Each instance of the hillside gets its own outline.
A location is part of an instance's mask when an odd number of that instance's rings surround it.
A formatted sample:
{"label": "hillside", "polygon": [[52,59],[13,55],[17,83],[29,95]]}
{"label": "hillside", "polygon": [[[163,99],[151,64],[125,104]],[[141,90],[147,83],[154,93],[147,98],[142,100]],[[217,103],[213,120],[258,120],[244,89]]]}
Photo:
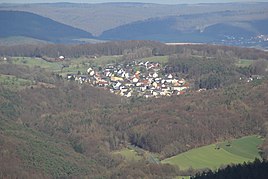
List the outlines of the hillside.
{"label": "hillside", "polygon": [[[118,179],[133,178],[171,179],[177,176],[185,176],[194,175],[197,171],[182,171],[172,165],[157,163],[152,156],[136,158],[134,150],[123,150],[130,146],[137,148],[146,153],[152,153],[161,160],[183,153],[202,146],[213,144],[219,141],[224,141],[251,135],[259,135],[265,138],[261,156],[266,158],[268,154],[267,146],[268,92],[267,65],[268,53],[261,50],[233,47],[202,45],[168,46],[157,42],[143,41],[127,41],[125,42],[111,42],[102,44],[69,46],[65,45],[60,45],[1,47],[0,70],[0,141],[1,145],[0,152],[4,165],[7,160],[12,168],[6,168],[0,167],[0,177],[21,176],[20,171],[24,171],[25,178],[35,175],[39,178],[63,177],[83,178],[114,178]],[[87,69],[91,67],[96,69],[98,73],[113,63],[124,67],[134,60],[138,62],[150,60],[162,63],[165,68],[161,72],[174,74],[189,81],[190,89],[185,93],[178,96],[154,98],[147,99],[142,97],[125,98],[112,93],[104,87],[94,87],[89,82],[81,84],[74,80],[69,80],[62,74],[71,73],[80,77],[87,76]],[[254,141],[249,147],[247,143],[233,143],[233,150],[222,147],[226,151],[245,159],[245,153],[256,154]],[[57,61],[58,52],[66,57],[64,61]],[[241,145],[250,150],[242,152],[240,147],[234,148]],[[254,80],[249,79],[256,75]]]}
{"label": "hillside", "polygon": [[167,18],[151,19],[143,21],[136,22],[118,27],[114,29],[103,32],[103,33],[100,37],[100,38],[110,40],[131,40],[129,39],[136,40],[155,40],[162,41],[164,40],[171,41],[171,39],[177,40],[182,34],[182,33],[174,28],[172,27],[176,24],[176,19],[171,17],[172,18]]}
{"label": "hillside", "polygon": [[220,37],[227,36],[232,37],[242,37],[247,38],[263,34],[268,34],[268,29],[267,27],[268,19],[263,19],[265,20],[246,21],[231,23],[226,23],[216,24],[208,27],[204,29],[204,34],[209,35],[209,34],[220,39]]}
{"label": "hillside", "polygon": [[[237,21],[233,20],[227,23],[223,22],[227,19],[222,20],[222,23],[214,22],[209,22],[215,15],[215,13],[199,15],[203,18],[207,18],[206,24],[201,24],[199,28],[193,26],[187,27],[182,25],[188,24],[187,23],[191,24],[194,18],[197,23],[199,16],[181,16],[162,18],[150,19],[145,21],[141,21],[121,26],[111,30],[105,31],[100,37],[104,39],[115,40],[128,40],[133,39],[140,40],[144,39],[149,40],[155,40],[167,42],[186,42],[213,43],[220,43],[224,40],[225,41],[232,39],[233,43],[238,42],[242,38],[250,40],[250,39],[262,34],[268,34],[267,19],[262,20],[244,21]],[[217,13],[217,16],[221,14],[229,18],[234,17],[232,12],[226,12],[224,13]],[[203,21],[200,19],[201,23]]]}
{"label": "hillside", "polygon": [[[24,12],[16,22],[12,16],[7,17],[1,15],[5,28],[1,29],[1,37],[24,36],[30,38],[28,44],[33,43],[32,39],[43,40],[56,43],[92,43],[101,42],[109,40],[155,40],[165,42],[192,42],[218,44],[263,48],[267,48],[267,29],[268,3],[228,3],[188,4],[169,5],[157,4],[135,3],[111,3],[89,4],[61,3],[46,3],[42,4],[4,4],[0,5],[0,10],[6,13],[20,13]],[[35,19],[38,14],[42,19]],[[29,18],[25,22],[22,18]],[[14,23],[9,23],[12,19]],[[10,43],[7,39],[3,39]]]}
{"label": "hillside", "polygon": [[163,160],[162,163],[168,163],[173,165],[177,165],[182,170],[188,169],[191,167],[195,169],[210,168],[208,169],[214,170],[220,168],[222,165],[243,163],[246,162],[254,162],[255,158],[260,159],[261,157],[259,153],[258,147],[262,144],[263,140],[255,136],[249,136],[235,140],[230,140],[229,142],[212,144],[208,146],[197,148],[167,159]]}
{"label": "hillside", "polygon": [[[22,5],[18,4],[0,5],[0,9],[7,10],[11,10],[24,11],[34,13],[77,28],[82,29],[97,36],[101,35],[105,31],[124,25],[139,21],[143,21],[152,18],[161,18],[171,16],[182,16],[186,15],[186,19],[180,21],[180,23],[183,27],[188,28],[198,29],[207,25],[223,22],[224,21],[241,19],[240,13],[244,14],[242,20],[253,20],[267,18],[267,3],[238,3],[192,4],[165,5],[161,4],[126,3],[113,3],[91,4],[56,3],[54,4],[46,3],[48,4],[30,4]],[[221,12],[225,11],[231,11],[235,13],[232,17],[221,16]],[[219,14],[209,18],[198,15],[201,14],[205,14],[209,13]]]}
{"label": "hillside", "polygon": [[0,45],[3,46],[7,46],[24,45],[42,45],[50,43],[46,41],[45,41],[32,38],[28,37],[18,36],[10,36],[12,37],[8,37],[0,38]]}
{"label": "hillside", "polygon": [[93,36],[89,33],[75,28],[52,20],[38,15],[26,12],[10,11],[0,11],[0,21],[1,25],[0,32],[0,37],[24,36],[36,39],[41,40],[57,43],[66,43],[71,42],[75,39],[82,38],[90,38]]}
{"label": "hillside", "polygon": [[95,161],[84,156],[74,151],[70,145],[64,141],[56,140],[44,134],[19,124],[17,124],[13,121],[7,121],[0,117],[1,131],[0,137],[1,145],[0,147],[1,153],[0,161],[1,165],[0,178],[13,178],[17,176],[24,178],[47,178],[54,177],[83,176],[88,175],[93,176],[98,174],[98,170],[102,170],[102,167],[96,166]]}

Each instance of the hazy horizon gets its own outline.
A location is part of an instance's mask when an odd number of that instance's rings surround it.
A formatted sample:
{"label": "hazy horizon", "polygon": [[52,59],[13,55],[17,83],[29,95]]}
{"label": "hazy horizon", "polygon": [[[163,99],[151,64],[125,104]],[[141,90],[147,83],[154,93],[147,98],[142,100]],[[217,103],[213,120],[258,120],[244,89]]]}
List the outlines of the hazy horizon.
{"label": "hazy horizon", "polygon": [[167,4],[186,4],[205,3],[222,3],[241,2],[268,2],[268,0],[165,0],[167,1],[159,0],[0,0],[0,3],[26,3],[24,4],[33,3],[55,3],[60,2],[79,3],[101,3],[120,2],[133,2],[148,3]]}

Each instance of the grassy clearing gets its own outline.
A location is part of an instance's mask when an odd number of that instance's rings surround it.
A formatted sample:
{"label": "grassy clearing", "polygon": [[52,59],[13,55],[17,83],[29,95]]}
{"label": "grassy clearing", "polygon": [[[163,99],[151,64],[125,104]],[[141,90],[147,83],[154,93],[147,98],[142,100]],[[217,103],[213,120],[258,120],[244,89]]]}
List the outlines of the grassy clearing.
{"label": "grassy clearing", "polygon": [[140,59],[145,62],[148,61],[153,62],[157,62],[163,64],[167,63],[169,58],[169,56],[155,56],[151,57]]}
{"label": "grassy clearing", "polygon": [[174,178],[175,179],[190,179],[190,176],[176,176],[178,177]]}
{"label": "grassy clearing", "polygon": [[64,64],[68,66],[64,68],[60,71],[60,73],[63,77],[64,76],[69,73],[77,74],[79,70],[82,73],[80,74],[85,74],[88,68],[90,67],[94,67],[97,69],[100,67],[104,67],[105,65],[118,62],[121,58],[121,56],[103,56],[95,59],[93,58],[87,58],[83,57],[75,59],[71,59],[70,61],[65,61]]}
{"label": "grassy clearing", "polygon": [[10,75],[6,75],[0,74],[0,85],[11,89],[18,90],[24,88],[22,87],[26,87],[32,85],[32,82],[29,80],[24,79],[16,77],[17,76]]}
{"label": "grassy clearing", "polygon": [[97,66],[104,66],[108,64],[120,62],[120,61],[122,57],[123,56],[119,55],[117,56],[102,56],[96,59],[93,59],[92,61],[92,65]]}
{"label": "grassy clearing", "polygon": [[206,56],[198,55],[192,55],[190,56],[196,58],[201,59],[205,59],[203,58],[208,59],[215,59],[215,57]]}
{"label": "grassy clearing", "polygon": [[161,163],[160,162],[158,158],[159,158],[159,154],[153,153],[150,152],[140,148],[136,146],[129,145],[127,148],[124,148],[118,151],[113,152],[113,154],[119,154],[124,157],[127,161],[137,161],[144,160],[150,163],[157,164]]}
{"label": "grassy clearing", "polygon": [[[82,74],[86,74],[86,72],[89,67],[93,67],[97,69],[100,67],[104,67],[105,65],[118,62],[121,60],[121,56],[101,56],[103,57],[93,58],[88,58],[84,57],[78,58],[68,59],[64,61],[58,62],[49,62],[44,60],[40,58],[22,57],[13,57],[10,63],[18,65],[28,66],[30,68],[34,68],[39,67],[58,74],[63,76],[64,78],[68,73],[74,74],[78,74],[79,71]],[[1,63],[5,63],[7,62],[3,62]]]}
{"label": "grassy clearing", "polygon": [[[95,58],[84,58],[86,57],[76,58],[72,59],[61,62],[48,62],[40,58],[19,57],[15,57],[11,60],[13,64],[29,66],[30,67],[38,67],[42,68],[61,74],[65,75],[69,73],[77,74],[79,70],[82,74],[86,72],[86,70],[90,67],[102,67],[110,63],[115,63],[121,60],[121,56],[101,56],[103,57]],[[63,68],[61,67],[66,66]]]}
{"label": "grassy clearing", "polygon": [[[62,62],[48,62],[40,58],[20,57],[15,57],[11,60],[13,64],[29,66],[30,67],[38,67],[43,68],[47,70],[49,70],[64,76],[69,73],[76,74],[80,71],[84,75],[89,67],[93,67],[97,69],[102,66],[102,68],[108,64],[113,64],[121,61],[123,56],[119,55],[117,56],[103,56],[95,58],[88,58],[84,57],[69,59]],[[155,57],[151,57],[142,59],[142,61],[146,61],[157,62],[164,64],[168,62],[168,56],[157,56]]]}
{"label": "grassy clearing", "polygon": [[[224,142],[219,144],[214,144],[206,146],[191,150],[173,157],[163,160],[162,163],[167,163],[179,166],[181,170],[185,170],[191,167],[195,169],[209,168],[214,170],[218,168],[223,165],[227,165],[232,163],[235,164],[254,161],[255,158],[261,158],[259,153],[258,146],[264,141],[257,136],[250,136],[242,138],[236,140],[230,141],[230,145],[229,147],[228,142]],[[215,148],[219,147],[219,149]]]}
{"label": "grassy clearing", "polygon": [[240,59],[236,64],[236,66],[241,67],[248,67],[253,64],[254,60]]}
{"label": "grassy clearing", "polygon": [[57,63],[54,63],[48,62],[40,58],[21,57],[15,57],[14,59],[13,57],[12,63],[14,64],[21,65],[25,65],[31,67],[38,67],[51,70],[54,71],[60,70],[61,68],[61,64]]}
{"label": "grassy clearing", "polygon": [[254,160],[255,158],[259,158],[260,157],[259,152],[259,150],[257,146],[259,146],[261,145],[263,141],[262,139],[257,137],[258,136],[246,136],[248,137],[244,137],[238,140],[235,140],[231,142],[231,146],[228,146],[228,141],[220,144],[221,149],[222,148],[230,153],[247,158]]}
{"label": "grassy clearing", "polygon": [[119,154],[123,156],[126,160],[131,161],[138,161],[142,159],[143,158],[139,155],[138,154],[135,150],[127,148],[124,148],[124,149],[117,151],[113,152],[113,154]]}
{"label": "grassy clearing", "polygon": [[68,73],[77,74],[79,70],[82,74],[86,73],[86,72],[89,67],[84,65],[78,64],[80,65],[76,64],[78,65],[71,65],[68,67],[62,69],[60,73],[62,74],[63,73],[67,74]]}
{"label": "grassy clearing", "polygon": [[119,56],[103,56],[96,58],[90,58],[82,57],[74,59],[72,59],[69,61],[67,62],[71,65],[76,65],[93,66],[104,66],[111,63],[115,63],[119,61],[120,61],[122,56],[118,55]]}

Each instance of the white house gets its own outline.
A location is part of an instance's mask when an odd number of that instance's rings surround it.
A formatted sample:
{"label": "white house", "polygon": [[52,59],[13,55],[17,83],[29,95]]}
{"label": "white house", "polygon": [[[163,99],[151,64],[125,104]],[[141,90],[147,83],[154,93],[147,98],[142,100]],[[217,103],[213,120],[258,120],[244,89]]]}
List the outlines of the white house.
{"label": "white house", "polygon": [[136,83],[140,80],[139,79],[135,77],[135,79],[134,77],[132,81],[134,82],[132,83]]}
{"label": "white house", "polygon": [[88,68],[87,71],[88,75],[92,70],[92,68]]}
{"label": "white house", "polygon": [[59,56],[59,58],[60,60],[64,60],[66,58],[63,56]]}
{"label": "white house", "polygon": [[128,96],[128,98],[132,96],[132,94],[130,90],[126,95],[127,98]]}
{"label": "white house", "polygon": [[157,78],[158,76],[159,75],[155,72],[153,75],[153,78]]}
{"label": "white house", "polygon": [[95,72],[92,70],[89,74],[90,76],[94,76]]}

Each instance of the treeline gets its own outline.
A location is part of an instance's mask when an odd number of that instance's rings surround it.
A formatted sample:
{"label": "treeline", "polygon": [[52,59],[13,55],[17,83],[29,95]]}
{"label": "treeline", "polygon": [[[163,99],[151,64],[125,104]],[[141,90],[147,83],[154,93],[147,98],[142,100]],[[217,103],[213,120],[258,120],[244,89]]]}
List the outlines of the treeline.
{"label": "treeline", "polygon": [[59,82],[60,82],[61,78],[59,75],[52,73],[52,72],[45,69],[39,67],[31,68],[28,66],[12,64],[1,64],[0,67],[0,74],[8,75],[12,75],[17,77],[30,80],[33,82],[39,82],[55,84]]}
{"label": "treeline", "polygon": [[[30,89],[22,91],[19,94],[22,108],[17,107],[18,113],[24,124],[28,126],[53,136],[57,136],[65,140],[69,140],[76,151],[87,155],[91,155],[98,151],[100,146],[107,151],[117,149],[123,144],[127,142],[153,152],[161,153],[164,158],[183,152],[192,148],[212,143],[221,140],[253,134],[265,134],[266,132],[263,125],[267,118],[268,114],[266,110],[268,107],[263,101],[268,101],[267,87],[267,80],[264,79],[258,84],[253,83],[232,85],[216,91],[210,91],[178,97],[145,100],[141,99],[134,99],[129,101],[111,94],[104,90],[97,89],[87,86],[77,87],[77,84],[64,83],[57,88],[53,89]],[[2,111],[10,111],[6,109]]]}
{"label": "treeline", "polygon": [[187,78],[195,80],[195,86],[198,90],[202,88],[209,89],[218,88],[231,83],[235,81],[239,78],[235,70],[235,59],[231,58],[221,57],[218,58],[214,57],[196,57],[189,54],[184,54],[186,55],[180,54],[182,55],[173,55],[169,57],[168,65],[165,69],[165,73],[175,73],[178,75],[186,76]]}
{"label": "treeline", "polygon": [[196,175],[198,176],[193,177],[193,179],[221,179],[225,178],[232,179],[266,179],[268,175],[268,163],[266,160],[262,161],[261,161],[257,159],[252,163],[247,163],[231,166],[227,166],[227,167],[223,169],[219,169],[219,170],[214,172],[212,171],[203,172],[203,173]]}
{"label": "treeline", "polygon": [[103,43],[95,44],[69,45],[52,44],[36,46],[32,45],[5,46],[0,46],[0,56],[7,56],[38,57],[46,57],[57,58],[60,54],[68,58],[77,58],[82,56],[101,55],[125,55],[126,59],[141,58],[152,55],[156,56],[177,54],[186,53],[194,55],[204,56],[208,56],[218,57],[227,56],[231,58],[252,59],[254,60],[259,59],[268,59],[268,53],[264,51],[255,49],[247,48],[232,47],[211,45],[177,45],[172,46],[166,45],[162,43],[153,41],[116,41],[112,42]]}
{"label": "treeline", "polygon": [[[58,177],[81,177],[75,172],[77,168],[69,163],[82,165],[85,169],[86,164],[70,158],[64,167],[60,167],[62,155],[57,152],[56,163],[48,163],[46,159],[39,158],[42,154],[31,152],[39,146],[49,149],[49,145],[40,145],[40,140],[33,144],[19,141],[29,139],[21,136],[19,132],[23,127],[29,135],[39,137],[44,135],[52,138],[57,141],[57,145],[63,146],[62,151],[65,155],[67,150],[90,160],[91,172],[84,172],[83,176],[90,178],[94,175],[100,178],[171,178],[178,175],[187,175],[194,174],[195,170],[184,173],[177,168],[167,165],[157,165],[142,161],[126,163],[122,157],[111,155],[112,151],[125,147],[129,143],[160,155],[160,159],[175,155],[193,148],[232,138],[238,138],[246,135],[257,134],[267,136],[268,102],[268,77],[249,83],[243,81],[231,82],[239,74],[253,74],[263,72],[262,60],[257,60],[250,66],[242,70],[234,65],[237,52],[233,51],[218,49],[218,46],[211,46],[211,50],[205,49],[194,49],[199,46],[167,46],[160,44],[162,50],[166,48],[170,50],[165,52],[170,56],[166,71],[172,73],[178,73],[187,77],[195,79],[200,88],[216,88],[218,84],[222,89],[204,91],[199,93],[193,92],[183,95],[170,98],[149,99],[137,98],[125,99],[110,93],[105,90],[62,80],[59,76],[38,67],[30,68],[13,64],[6,64],[0,65],[0,73],[13,75],[22,78],[54,84],[55,88],[38,87],[29,88],[15,92],[0,86],[0,122],[4,121],[6,125],[0,125],[0,143],[9,145],[0,145],[2,159],[0,163],[4,164],[10,157],[17,166],[13,168],[0,168],[0,176],[8,177],[13,172],[25,169],[25,176],[41,176],[45,178]],[[159,43],[148,42],[151,46],[146,45],[144,41],[133,41],[132,47],[128,42],[110,42],[117,44],[114,48],[121,51],[126,58],[132,59],[150,55],[163,55],[158,47]],[[93,45],[97,52],[114,53],[107,44]],[[6,148],[20,148],[22,143],[25,148],[23,157],[13,149],[6,153]],[[12,144],[6,141],[15,141],[10,138],[10,127],[16,131],[14,135],[20,139]],[[268,141],[266,136],[262,156],[268,157]],[[170,55],[174,49],[178,52],[174,55]],[[97,47],[108,47],[99,51]],[[7,175],[1,175],[5,169]],[[56,57],[59,53],[54,48]],[[23,165],[30,162],[31,165]],[[242,51],[248,49],[237,49]],[[125,47],[120,46],[125,43]],[[71,45],[66,47],[71,49]],[[33,171],[37,172],[29,175]]]}
{"label": "treeline", "polygon": [[108,56],[113,55],[122,55],[128,50],[132,51],[133,50],[142,48],[147,47],[151,49],[158,48],[165,45],[159,42],[147,41],[123,41],[121,42],[111,42],[94,44],[76,45],[47,45],[34,46],[32,45],[21,45],[17,46],[7,47],[2,46],[0,49],[0,56],[11,56],[34,57],[40,57],[45,56],[55,58],[59,57],[60,54],[68,58],[77,58],[83,56],[100,55],[104,55]]}
{"label": "treeline", "polygon": [[[173,178],[181,173],[178,168],[168,165],[150,164],[144,161],[126,163],[124,159],[120,156],[111,154],[113,150],[117,149],[126,142],[117,136],[121,136],[111,123],[111,114],[116,113],[123,108],[121,99],[103,90],[99,90],[88,86],[77,88],[77,84],[62,84],[61,88],[49,89],[29,89],[16,93],[0,87],[0,132],[0,141],[4,150],[11,148],[12,153],[0,158],[0,167],[0,177],[13,177],[22,176],[26,178],[33,177],[44,178],[67,177],[101,178],[122,179],[131,177],[138,178]],[[73,158],[69,155],[70,151],[75,153],[80,156],[79,160]],[[53,159],[47,159],[41,155],[47,155]],[[4,164],[12,164],[12,169]],[[55,149],[61,147],[61,153]],[[12,145],[8,144],[11,139],[13,141]],[[88,160],[84,162],[84,157]],[[86,171],[84,167],[88,167]]]}
{"label": "treeline", "polygon": [[[128,177],[141,178],[164,178],[171,178],[184,173],[171,166],[154,165],[143,162],[131,162],[127,165],[122,158],[112,155],[111,151],[124,147],[127,142],[150,151],[159,153],[162,158],[166,158],[196,147],[232,138],[253,134],[260,134],[264,137],[267,132],[264,125],[268,118],[267,106],[268,96],[268,85],[266,78],[257,83],[237,84],[218,90],[214,90],[170,98],[151,99],[145,100],[141,98],[128,100],[114,95],[106,91],[88,86],[79,86],[75,83],[63,82],[57,84],[56,89],[40,88],[26,89],[15,93],[0,87],[0,119],[7,121],[10,127],[14,124],[25,127],[28,132],[37,131],[58,141],[66,143],[65,150],[71,150],[93,161],[92,167],[96,168],[94,173],[105,178],[124,178]],[[44,159],[36,158],[33,152],[28,154],[34,156],[22,159],[22,163],[18,163],[22,168],[24,162],[29,161],[35,164],[29,168],[34,171],[38,166],[41,171],[53,176],[50,170],[42,170]],[[72,168],[63,170],[59,167],[54,167],[61,176],[76,176]],[[30,151],[34,145],[25,148]],[[0,136],[3,142],[4,131]],[[20,156],[14,152],[11,156],[15,155]],[[194,174],[193,171],[186,174]],[[0,129],[4,130],[3,124]],[[67,175],[68,170],[72,171]]]}
{"label": "treeline", "polygon": [[171,73],[194,80],[194,84],[196,89],[211,89],[223,87],[239,81],[239,79],[245,79],[255,75],[265,76],[267,73],[268,61],[263,59],[256,60],[248,66],[238,66],[238,58],[234,57],[224,54],[222,55],[218,54],[215,56],[201,56],[195,55],[191,52],[185,52],[169,56],[169,59],[166,67],[165,68],[165,73]]}
{"label": "treeline", "polygon": [[247,135],[254,134],[265,134],[266,132],[263,125],[267,119],[268,113],[266,110],[267,104],[262,102],[268,100],[267,85],[267,80],[259,84],[245,84],[233,85],[220,90],[212,90],[195,94],[170,98],[152,99],[150,101],[130,103],[126,107],[126,111],[121,110],[117,115],[121,116],[122,120],[117,120],[114,115],[114,123],[116,130],[127,134],[130,142],[135,145],[153,152],[161,153],[164,158],[169,157],[196,147],[209,144],[229,138],[236,138]]}
{"label": "treeline", "polygon": [[[232,138],[236,138],[252,134],[260,134],[264,137],[267,132],[264,125],[268,118],[267,105],[268,97],[267,88],[267,78],[257,84],[253,83],[232,85],[223,89],[170,98],[152,99],[148,100],[140,99],[125,100],[108,92],[88,86],[78,86],[74,83],[59,83],[57,87],[52,89],[41,88],[27,89],[16,93],[0,87],[0,108],[1,120],[9,121],[9,124],[21,125],[30,130],[35,130],[49,136],[54,139],[68,144],[69,148],[93,161],[96,168],[104,170],[97,175],[107,178],[143,177],[154,178],[160,177],[171,178],[184,173],[171,166],[153,165],[143,162],[126,164],[122,158],[112,155],[111,151],[124,147],[126,142],[150,151],[159,153],[162,158],[169,157],[193,148]],[[42,163],[38,158],[30,158],[31,161]],[[75,176],[74,172],[67,175],[68,176]],[[185,174],[193,174],[196,172],[192,171]],[[47,170],[46,174],[50,174]]]}

